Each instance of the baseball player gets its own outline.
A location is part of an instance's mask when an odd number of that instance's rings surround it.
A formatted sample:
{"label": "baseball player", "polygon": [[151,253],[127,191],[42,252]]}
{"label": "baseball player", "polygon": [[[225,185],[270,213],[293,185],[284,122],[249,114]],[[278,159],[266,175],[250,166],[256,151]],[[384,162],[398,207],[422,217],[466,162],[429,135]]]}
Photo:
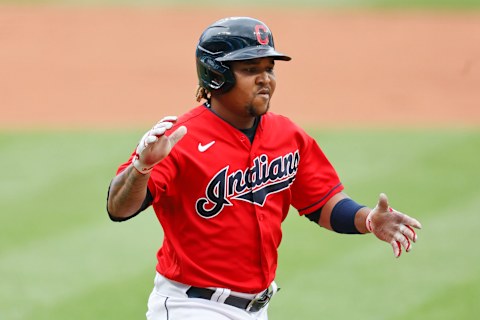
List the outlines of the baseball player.
{"label": "baseball player", "polygon": [[352,234],[372,233],[378,238],[391,244],[396,257],[400,256],[403,247],[408,253],[417,237],[413,229],[422,227],[418,221],[391,208],[385,195],[381,194],[374,209],[360,205],[346,195],[336,171],[313,138],[287,118],[269,111],[270,104],[276,85],[274,68],[277,61],[290,61],[290,57],[276,51],[271,31],[262,21],[246,17],[232,17],[220,20],[207,27],[200,37],[196,50],[196,61],[199,84],[196,100],[205,102],[178,118],[174,116],[165,117],[143,136],[128,161],[121,165],[110,186],[107,207],[111,220],[122,221],[131,218],[151,205],[164,231],[163,243],[157,254],[156,276],[148,304],[147,318],[159,320],[173,319],[218,320],[267,319],[268,302],[279,290],[274,280],[277,266],[277,252],[282,236],[281,225],[291,205],[303,216],[325,228],[339,233]]}

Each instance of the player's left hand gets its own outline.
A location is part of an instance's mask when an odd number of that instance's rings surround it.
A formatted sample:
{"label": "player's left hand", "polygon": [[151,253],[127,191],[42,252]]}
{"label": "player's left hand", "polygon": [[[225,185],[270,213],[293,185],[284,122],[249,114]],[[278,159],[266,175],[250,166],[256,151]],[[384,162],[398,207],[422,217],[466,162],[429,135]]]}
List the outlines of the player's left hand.
{"label": "player's left hand", "polygon": [[369,213],[366,219],[366,228],[381,240],[391,244],[394,252],[395,257],[399,257],[402,252],[402,246],[408,253],[412,248],[411,242],[416,242],[417,236],[413,228],[421,229],[421,223],[415,219],[408,216],[391,208],[388,203],[388,198],[384,193],[380,194],[378,203],[374,209]]}

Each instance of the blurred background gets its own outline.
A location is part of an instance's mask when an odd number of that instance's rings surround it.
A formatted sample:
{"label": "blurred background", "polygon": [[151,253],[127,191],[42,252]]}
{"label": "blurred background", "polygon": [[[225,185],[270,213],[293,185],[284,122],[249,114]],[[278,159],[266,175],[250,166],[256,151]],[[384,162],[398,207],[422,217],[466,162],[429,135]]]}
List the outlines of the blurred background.
{"label": "blurred background", "polygon": [[284,223],[277,282],[283,288],[270,305],[270,319],[477,319],[480,315],[480,254],[479,249],[480,167],[480,0],[404,1],[391,0],[293,1],[199,1],[109,0],[0,1],[0,167],[0,319],[143,319],[155,272],[155,254],[162,241],[162,230],[151,209],[124,223],[111,223],[105,210],[107,188],[119,164],[127,159],[144,131],[165,115],[180,114],[197,105],[195,99],[196,79],[194,53],[197,39],[205,27],[224,16],[253,16],[265,22],[273,32],[277,50],[293,57],[292,62],[276,64],[277,86],[271,111],[287,115],[313,135],[335,166],[349,194],[359,202],[373,207],[380,192],[386,192],[394,208],[418,218],[424,227],[412,252],[395,259],[389,245],[368,236],[341,236],[322,229],[292,211]]}

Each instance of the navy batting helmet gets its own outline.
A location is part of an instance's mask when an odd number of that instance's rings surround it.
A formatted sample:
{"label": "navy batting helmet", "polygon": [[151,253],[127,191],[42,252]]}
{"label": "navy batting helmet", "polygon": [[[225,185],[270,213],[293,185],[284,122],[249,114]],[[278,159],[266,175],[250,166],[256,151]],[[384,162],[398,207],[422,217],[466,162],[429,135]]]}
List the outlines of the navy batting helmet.
{"label": "navy batting helmet", "polygon": [[267,57],[271,57],[277,60],[282,60],[289,61],[291,58],[275,50],[273,37],[269,28],[262,22],[256,19],[245,17],[232,17],[222,19],[207,27],[200,37],[196,51],[196,60],[197,72],[200,86],[210,91],[215,90],[225,92],[232,88],[235,82],[235,78],[228,65],[228,62],[235,61]]}

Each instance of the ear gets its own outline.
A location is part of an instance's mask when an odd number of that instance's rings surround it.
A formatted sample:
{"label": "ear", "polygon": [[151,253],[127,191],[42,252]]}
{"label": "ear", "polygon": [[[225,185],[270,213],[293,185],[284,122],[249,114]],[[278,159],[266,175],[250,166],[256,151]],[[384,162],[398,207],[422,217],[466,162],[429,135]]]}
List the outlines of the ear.
{"label": "ear", "polygon": [[202,99],[209,100],[210,100],[211,94],[207,89],[199,85],[197,88],[196,93],[196,99],[199,103]]}

